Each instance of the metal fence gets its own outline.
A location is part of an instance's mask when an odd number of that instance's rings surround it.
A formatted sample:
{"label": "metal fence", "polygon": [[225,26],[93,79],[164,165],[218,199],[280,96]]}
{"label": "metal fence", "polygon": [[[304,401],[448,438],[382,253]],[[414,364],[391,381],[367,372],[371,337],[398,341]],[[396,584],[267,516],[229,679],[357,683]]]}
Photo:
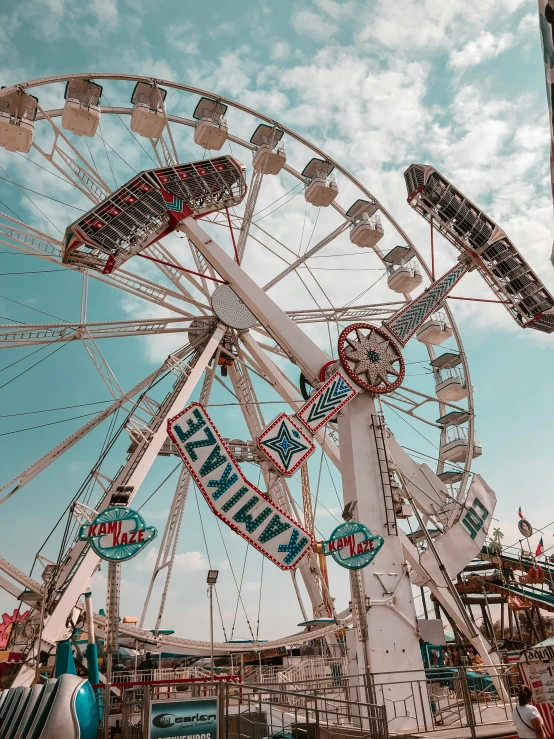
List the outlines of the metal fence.
{"label": "metal fence", "polygon": [[419,673],[400,671],[394,673],[350,676],[338,672],[331,676],[287,683],[241,682],[239,675],[219,675],[213,677],[149,679],[155,676],[146,674],[138,681],[118,681],[102,687],[104,711],[98,738],[147,739],[149,710],[153,700],[175,700],[219,696],[219,739],[335,739],[352,739],[356,738],[385,739],[390,735],[415,734],[458,729],[466,736],[476,737],[480,726],[511,726],[511,715],[522,680],[516,664],[478,670],[463,668],[432,668]]}
{"label": "metal fence", "polygon": [[466,729],[466,735],[476,738],[479,726],[511,725],[513,707],[517,701],[516,697],[521,684],[521,677],[516,664],[495,666],[477,671],[462,667],[452,668],[433,668],[425,670],[425,678],[415,680],[404,671],[385,675],[373,674],[371,680],[374,700],[386,708],[389,730],[403,732],[423,732],[430,733],[447,729]]}
{"label": "metal fence", "polygon": [[153,700],[163,699],[168,700],[217,696],[219,700],[219,739],[260,739],[267,737],[284,739],[388,739],[386,712],[383,706],[369,704],[365,701],[349,700],[337,694],[317,694],[313,692],[244,684],[217,678],[215,682],[198,681],[182,682],[151,681],[140,684],[121,683],[103,687],[103,717],[98,733],[98,739],[148,739],[150,707]]}

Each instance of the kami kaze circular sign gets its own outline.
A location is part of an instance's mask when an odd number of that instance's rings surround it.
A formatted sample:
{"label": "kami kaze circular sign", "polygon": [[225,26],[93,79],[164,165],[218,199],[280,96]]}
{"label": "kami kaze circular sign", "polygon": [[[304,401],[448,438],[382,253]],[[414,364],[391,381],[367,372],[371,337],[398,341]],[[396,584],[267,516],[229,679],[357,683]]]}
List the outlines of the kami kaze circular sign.
{"label": "kami kaze circular sign", "polygon": [[347,522],[338,526],[333,532],[329,540],[322,542],[322,553],[326,556],[331,555],[338,564],[349,569],[360,569],[372,562],[384,543],[383,537],[372,533],[366,526],[358,522]]}
{"label": "kami kaze circular sign", "polygon": [[90,542],[91,547],[98,556],[105,560],[118,562],[128,560],[135,556],[151,541],[157,536],[157,529],[151,526],[147,526],[142,516],[138,512],[125,507],[118,506],[108,508],[98,514],[91,523],[81,526],[78,539]]}

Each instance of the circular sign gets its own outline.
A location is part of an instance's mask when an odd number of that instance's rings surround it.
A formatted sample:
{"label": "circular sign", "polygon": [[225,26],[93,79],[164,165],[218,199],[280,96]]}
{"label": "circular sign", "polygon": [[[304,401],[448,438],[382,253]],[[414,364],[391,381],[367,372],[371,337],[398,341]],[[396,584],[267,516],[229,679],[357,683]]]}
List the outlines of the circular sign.
{"label": "circular sign", "polygon": [[322,543],[322,551],[325,556],[331,555],[338,564],[349,569],[360,569],[370,564],[384,543],[383,537],[374,534],[364,525],[358,522],[347,522],[338,526],[333,532],[329,540]]}
{"label": "circular sign", "polygon": [[518,528],[520,532],[523,536],[527,538],[531,537],[533,533],[533,529],[531,525],[528,520],[523,518],[518,521]]}
{"label": "circular sign", "polygon": [[91,523],[81,526],[79,539],[90,542],[91,547],[98,556],[105,560],[119,562],[128,560],[135,556],[151,541],[156,537],[157,531],[156,527],[147,526],[142,516],[138,512],[125,507],[115,506],[106,509],[98,514]]}
{"label": "circular sign", "polygon": [[382,330],[370,324],[362,323],[355,323],[345,328],[340,335],[338,346],[340,360],[346,372],[357,384],[373,393],[380,394],[392,392],[400,386],[404,378],[405,372],[405,364],[400,350],[387,334]]}

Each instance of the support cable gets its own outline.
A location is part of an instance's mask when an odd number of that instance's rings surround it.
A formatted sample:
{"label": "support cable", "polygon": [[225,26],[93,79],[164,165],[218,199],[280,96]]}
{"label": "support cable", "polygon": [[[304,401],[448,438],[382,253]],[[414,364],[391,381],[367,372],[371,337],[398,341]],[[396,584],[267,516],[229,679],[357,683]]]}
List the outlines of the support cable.
{"label": "support cable", "polygon": [[[212,564],[205,532],[202,515],[199,503],[198,492],[196,484],[192,477],[193,486],[202,532],[210,569],[212,569]],[[218,610],[225,641],[228,641],[224,623],[220,604],[217,591],[217,584],[214,588]]]}
{"label": "support cable", "polygon": [[244,578],[245,569],[248,556],[249,544],[247,543],[246,547],[245,554],[241,576],[234,616],[231,633],[231,640],[233,640],[234,632],[238,610]]}

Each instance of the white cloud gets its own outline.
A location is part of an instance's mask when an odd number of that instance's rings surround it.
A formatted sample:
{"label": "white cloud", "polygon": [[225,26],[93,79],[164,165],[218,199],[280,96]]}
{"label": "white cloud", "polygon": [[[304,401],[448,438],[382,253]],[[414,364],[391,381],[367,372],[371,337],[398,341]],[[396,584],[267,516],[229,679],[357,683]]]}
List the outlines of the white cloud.
{"label": "white cloud", "polygon": [[524,35],[528,34],[532,34],[536,37],[539,31],[539,17],[536,12],[532,12],[527,14],[523,16],[518,25],[518,34]]}
{"label": "white cloud", "polygon": [[320,9],[336,20],[343,19],[352,13],[354,6],[354,2],[338,2],[335,0],[314,0],[314,4]]}
{"label": "white cloud", "polygon": [[290,47],[288,43],[284,42],[279,42],[275,43],[271,49],[271,56],[272,60],[277,61],[281,61],[286,60],[290,53]]}
{"label": "white cloud", "polygon": [[197,38],[197,31],[191,22],[186,22],[177,26],[173,26],[166,30],[166,40],[170,45],[181,53],[187,55],[197,55],[199,52]]}
{"label": "white cloud", "polygon": [[[191,573],[202,571],[206,571],[210,568],[208,561],[204,554],[198,551],[177,553],[174,560],[174,572]],[[137,572],[152,572],[155,565],[159,550],[155,547],[149,547],[147,551],[148,552],[146,557],[137,558],[135,567]]]}
{"label": "white cloud", "polygon": [[[379,0],[367,6],[365,14],[360,13],[358,17],[358,41],[363,42],[374,40],[386,47],[413,57],[414,51],[428,53],[435,49],[450,49],[456,40],[470,41],[474,33],[474,29],[485,27],[494,20],[495,26],[506,23],[509,16],[523,4],[526,0],[448,0],[422,0],[418,3],[411,0],[398,0],[392,4],[389,0]],[[470,25],[467,18],[471,18]]]}
{"label": "white cloud", "polygon": [[291,23],[295,31],[300,35],[308,36],[315,41],[323,41],[333,36],[338,30],[336,23],[328,21],[320,15],[312,11],[306,10],[301,10],[293,14],[291,18]]}
{"label": "white cloud", "polygon": [[514,43],[514,36],[510,33],[506,33],[496,36],[487,31],[483,31],[476,39],[469,41],[461,50],[453,50],[450,55],[449,63],[451,67],[461,70],[480,64],[483,62],[494,58],[507,49]]}

